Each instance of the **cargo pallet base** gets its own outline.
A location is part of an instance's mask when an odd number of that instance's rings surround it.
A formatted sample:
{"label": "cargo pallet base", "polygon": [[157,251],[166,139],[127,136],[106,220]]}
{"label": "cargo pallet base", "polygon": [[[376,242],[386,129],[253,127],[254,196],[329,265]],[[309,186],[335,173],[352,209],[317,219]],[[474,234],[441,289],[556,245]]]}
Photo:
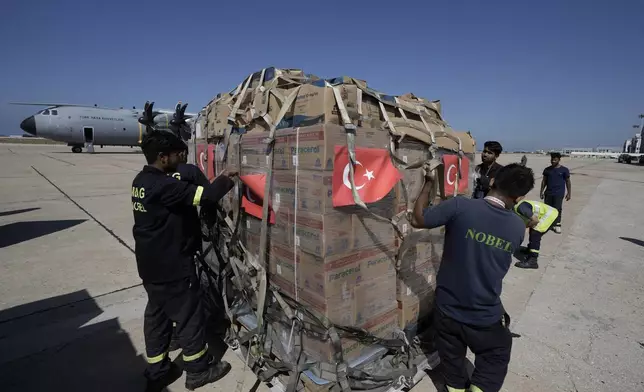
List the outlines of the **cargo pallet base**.
{"label": "cargo pallet base", "polygon": [[[339,381],[326,379],[324,375],[337,377],[337,365],[318,361],[306,357],[302,352],[300,362],[280,355],[285,346],[291,346],[291,338],[282,339],[275,333],[259,333],[256,312],[245,299],[233,282],[234,278],[230,274],[230,264],[221,256],[228,251],[223,247],[213,252],[213,246],[206,243],[204,257],[200,258],[199,274],[201,282],[202,295],[206,296],[206,308],[212,313],[220,314],[223,307],[230,325],[226,332],[226,344],[244,363],[243,378],[247,371],[252,371],[257,377],[258,382],[263,382],[274,392],[316,391],[340,391],[347,392],[353,390],[388,392],[407,390],[411,388],[427,375],[427,371],[437,368],[439,361],[438,355],[431,345],[430,329],[424,328],[422,333],[418,333],[415,325],[395,332],[401,341],[407,342],[404,349],[397,348],[393,350],[376,343],[367,346],[358,357],[346,360],[346,371],[351,374],[347,377],[349,386],[359,384],[359,388],[341,387]],[[268,342],[269,351],[257,356],[257,347],[250,347],[255,343],[254,339],[260,335]],[[294,377],[293,370],[286,370],[279,367],[287,364],[302,369],[298,377]],[[265,321],[268,330],[274,332],[276,322]],[[238,384],[237,392],[242,392],[244,384]],[[265,351],[266,343],[260,346]],[[396,340],[382,340],[389,343]]]}
{"label": "cargo pallet base", "polygon": [[[401,376],[388,387],[381,387],[367,391],[398,392],[411,389],[425,377],[427,376],[427,372],[436,368],[440,362],[437,351],[425,356],[425,358],[417,365],[417,371],[410,380]],[[334,382],[322,379],[316,376],[310,371],[303,371],[301,377],[302,386],[296,390],[316,391],[329,390]],[[381,356],[386,352],[385,348],[375,346],[371,352],[349,362],[349,367],[354,368],[358,368],[365,365]],[[273,392],[286,392],[286,386],[287,380],[283,380],[280,376],[276,376],[263,382]],[[243,345],[233,343],[229,345],[230,349],[238,356],[240,360],[246,364],[248,358],[248,348]],[[257,325],[255,316],[248,315],[239,319],[245,329],[250,330],[254,329]],[[269,369],[260,369],[260,371],[265,371]]]}

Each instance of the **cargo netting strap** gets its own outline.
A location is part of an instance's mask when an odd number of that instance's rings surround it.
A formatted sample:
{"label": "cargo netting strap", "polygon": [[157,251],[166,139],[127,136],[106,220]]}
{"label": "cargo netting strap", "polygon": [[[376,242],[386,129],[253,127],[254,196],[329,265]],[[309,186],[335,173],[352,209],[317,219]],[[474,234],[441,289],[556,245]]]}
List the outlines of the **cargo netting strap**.
{"label": "cargo netting strap", "polygon": [[268,235],[268,223],[270,219],[269,198],[270,200],[273,171],[273,166],[275,135],[277,126],[293,104],[300,89],[299,85],[289,95],[283,104],[277,117],[271,125],[268,137],[265,141],[267,146],[267,170],[265,180],[264,197],[268,200],[263,200],[262,207],[262,218],[260,240],[260,248],[258,264],[263,268],[258,271],[259,279],[259,289],[257,303],[257,311],[256,313],[258,325],[258,330],[261,333],[264,323],[263,315],[265,310],[267,290],[268,288],[267,281],[268,277],[266,271],[266,254]]}
{"label": "cargo netting strap", "polygon": [[[334,349],[334,357],[335,363],[318,363],[310,370],[317,376],[326,380],[337,382],[341,385],[341,390],[345,391],[350,390],[352,386],[359,388],[361,383],[370,387],[379,386],[387,386],[402,376],[411,378],[416,372],[416,367],[412,364],[408,354],[407,359],[408,368],[394,371],[385,376],[375,376],[360,370],[349,367],[343,360],[341,338],[350,338],[366,345],[379,345],[390,349],[409,353],[410,343],[405,339],[382,339],[361,328],[336,325],[332,323],[326,317],[310,307],[305,307],[288,297],[280,296],[279,307],[283,306],[284,301],[290,303],[281,311],[272,307],[267,308],[266,318],[273,322],[277,322],[288,328],[291,321],[284,310],[293,308],[302,315],[302,320],[298,318],[296,327],[298,331],[319,340],[330,341]],[[313,320],[313,322],[304,321],[305,318]],[[371,381],[365,384],[364,381]]]}
{"label": "cargo netting strap", "polygon": [[246,95],[247,90],[249,86],[253,75],[251,74],[247,78],[241,91],[237,90],[235,94],[236,96],[236,101],[228,117],[228,121],[230,125],[235,125],[236,119],[236,115]]}

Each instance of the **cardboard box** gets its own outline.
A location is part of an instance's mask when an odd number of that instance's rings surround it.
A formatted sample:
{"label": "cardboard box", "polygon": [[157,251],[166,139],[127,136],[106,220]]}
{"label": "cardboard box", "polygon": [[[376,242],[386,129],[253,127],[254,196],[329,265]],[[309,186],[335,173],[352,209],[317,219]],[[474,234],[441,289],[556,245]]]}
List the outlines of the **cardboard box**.
{"label": "cardboard box", "polygon": [[433,291],[425,293],[421,296],[411,296],[406,298],[402,301],[398,301],[398,319],[400,328],[404,328],[418,324],[419,319],[426,317],[433,311],[435,295]]}
{"label": "cardboard box", "polygon": [[[274,88],[274,91],[265,90],[264,92],[256,93],[254,96],[253,104],[256,114],[258,117],[256,122],[258,129],[265,131],[269,131],[272,125],[266,122],[263,116],[267,113],[270,120],[274,123],[278,116],[282,107],[282,103],[276,96],[275,92],[286,100],[293,90],[293,89]],[[293,105],[286,112],[280,122],[276,125],[276,129],[281,129],[293,127],[292,118],[293,120]]]}
{"label": "cardboard box", "polygon": [[[267,145],[265,141],[269,133],[262,131],[252,131],[242,135],[239,143],[241,147],[241,167],[247,167],[268,168],[270,164]],[[292,165],[287,136],[278,132],[275,136],[275,140],[273,156],[273,169],[283,170],[287,170],[291,169]]]}
{"label": "cardboard box", "polygon": [[[391,338],[393,333],[398,325],[398,312],[395,306],[390,309],[384,310],[384,312],[363,323],[359,326],[365,329],[375,336],[382,338]],[[334,358],[333,354],[335,351],[330,341],[331,340],[323,341],[305,335],[303,338],[303,349],[307,355],[316,360],[321,361],[332,362]],[[342,345],[343,360],[348,361],[357,358],[364,353],[368,347],[361,343],[352,339],[345,338],[341,339]]]}
{"label": "cardboard box", "polygon": [[[394,305],[396,300],[395,292],[396,280],[394,265],[393,252],[384,253],[381,249],[375,248],[353,252],[345,255],[331,258],[319,258],[302,251],[278,246],[271,247],[270,270],[275,284],[293,297],[317,310],[335,323],[345,325],[356,325]],[[297,256],[297,268],[294,261]]]}
{"label": "cardboard box", "polygon": [[305,252],[321,257],[344,254],[351,249],[352,238],[351,229],[351,215],[344,213],[335,211],[324,215],[316,214],[303,211],[299,211],[291,216],[292,223],[295,234],[294,243]]}
{"label": "cardboard box", "polygon": [[[275,194],[274,200],[280,200],[283,205],[288,205],[295,209],[295,200],[297,197],[297,207],[298,211],[310,212],[320,214],[324,214],[333,212],[332,199],[332,172],[324,171],[302,170],[298,170],[297,178],[293,170],[289,172],[289,176],[276,177],[274,190]],[[296,185],[296,177],[297,179],[297,188]]]}
{"label": "cardboard box", "polygon": [[395,229],[391,222],[384,221],[371,214],[372,213],[386,219],[392,219],[395,214],[396,198],[391,195],[375,203],[366,204],[370,212],[365,211],[359,207],[349,207],[345,210],[351,211],[353,217],[352,221],[353,247],[357,249],[387,244],[394,243],[397,237]]}
{"label": "cardboard box", "polygon": [[[293,233],[290,229],[290,211],[287,209],[282,209],[275,213],[275,224],[268,224],[268,231],[271,243],[276,243],[287,246],[292,246],[293,242],[292,241]],[[244,214],[241,224],[243,230],[250,234],[259,238],[261,235],[262,220],[248,214]]]}
{"label": "cardboard box", "polygon": [[396,297],[398,301],[404,301],[406,297],[419,296],[435,290],[436,280],[436,271],[433,264],[429,262],[419,266],[413,265],[398,271],[397,278],[398,279],[397,284]]}
{"label": "cardboard box", "polygon": [[[298,170],[322,170],[333,171],[335,145],[346,146],[346,133],[343,127],[331,124],[324,124],[286,130],[285,129],[283,134],[288,136],[288,143],[293,162],[297,162]],[[374,148],[388,149],[389,135],[386,131],[369,128],[359,128],[356,133],[356,146]]]}

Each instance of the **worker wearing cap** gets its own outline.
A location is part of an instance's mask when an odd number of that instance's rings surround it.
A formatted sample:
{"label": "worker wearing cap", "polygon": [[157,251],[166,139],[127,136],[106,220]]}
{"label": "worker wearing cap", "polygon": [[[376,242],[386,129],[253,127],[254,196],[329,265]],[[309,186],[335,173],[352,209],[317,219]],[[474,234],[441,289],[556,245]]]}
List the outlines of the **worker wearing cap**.
{"label": "worker wearing cap", "polygon": [[135,253],[139,275],[148,296],[144,317],[144,333],[148,366],[145,373],[147,380],[147,391],[160,391],[181,376],[182,371],[169,360],[168,353],[174,321],[183,351],[183,363],[187,374],[185,384],[186,388],[191,390],[216,381],[228,373],[231,367],[226,361],[216,362],[208,352],[205,334],[205,323],[202,305],[196,292],[190,288],[195,266],[191,249],[192,231],[187,229],[190,225],[185,208],[201,205],[214,205],[233,187],[232,174],[220,176],[207,186],[199,186],[178,180],[167,174],[176,172],[185,143],[169,132],[153,131],[144,136],[141,146],[148,163],[134,179],[132,185],[132,202],[134,217],[133,235],[135,240]]}
{"label": "worker wearing cap", "polygon": [[490,189],[491,180],[494,178],[496,173],[502,166],[496,162],[503,149],[500,143],[496,141],[486,141],[484,144],[484,148],[481,154],[482,163],[476,166],[475,171],[476,178],[475,183],[475,189],[473,194],[473,198],[483,198],[486,196]]}
{"label": "worker wearing cap", "polygon": [[[498,169],[487,196],[483,199],[474,199],[457,196],[428,207],[431,191],[434,186],[434,174],[432,169],[426,176],[425,183],[415,203],[411,221],[413,227],[430,229],[445,225],[445,235],[442,259],[436,278],[434,325],[436,333],[436,345],[444,371],[448,392],[469,391],[499,392],[506,376],[511,355],[512,338],[509,329],[503,323],[505,312],[501,303],[502,280],[510,268],[514,251],[519,248],[525,234],[525,223],[511,210],[534,186],[534,176],[532,170],[519,164],[512,164]],[[475,368],[470,380],[464,367],[468,348],[475,354]]]}
{"label": "worker wearing cap", "polygon": [[514,207],[515,212],[524,220],[529,229],[529,243],[526,251],[527,255],[526,259],[515,263],[515,267],[533,269],[538,269],[538,259],[540,251],[540,247],[542,236],[549,230],[555,222],[559,214],[557,209],[542,202],[527,200],[523,200]]}

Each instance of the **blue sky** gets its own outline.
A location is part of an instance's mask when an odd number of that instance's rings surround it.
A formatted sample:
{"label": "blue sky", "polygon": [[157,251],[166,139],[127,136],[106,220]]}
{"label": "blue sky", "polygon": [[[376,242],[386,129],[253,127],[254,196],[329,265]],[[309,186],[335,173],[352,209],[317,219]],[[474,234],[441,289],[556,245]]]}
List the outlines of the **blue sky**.
{"label": "blue sky", "polygon": [[613,2],[588,0],[530,1],[461,0],[427,1],[272,1],[167,1],[143,2],[72,0],[50,1],[4,0],[0,9],[0,38],[4,55],[0,56],[0,118],[3,122],[0,134],[20,133],[19,122],[40,108],[8,106],[11,101],[47,101],[131,107],[141,107],[146,100],[155,100],[157,107],[172,108],[178,100],[189,103],[189,109],[198,110],[219,92],[233,89],[246,75],[267,66],[300,68],[323,77],[346,75],[367,80],[371,87],[392,94],[411,92],[430,99],[441,99],[447,121],[457,129],[470,130],[479,142],[495,138],[508,148],[592,147],[599,145],[619,145],[636,131],[630,127],[640,122],[636,115],[644,112],[644,1],[617,0]]}

